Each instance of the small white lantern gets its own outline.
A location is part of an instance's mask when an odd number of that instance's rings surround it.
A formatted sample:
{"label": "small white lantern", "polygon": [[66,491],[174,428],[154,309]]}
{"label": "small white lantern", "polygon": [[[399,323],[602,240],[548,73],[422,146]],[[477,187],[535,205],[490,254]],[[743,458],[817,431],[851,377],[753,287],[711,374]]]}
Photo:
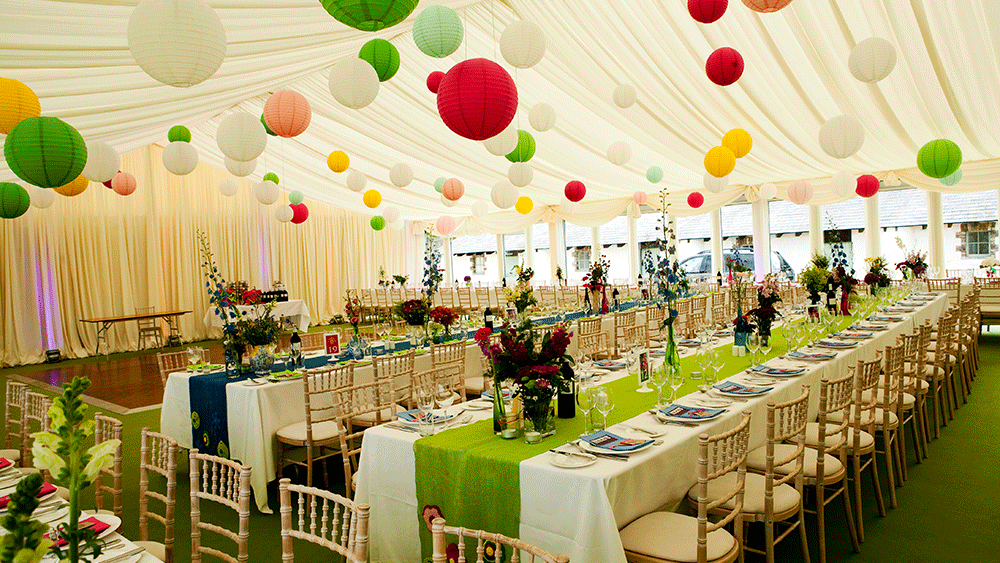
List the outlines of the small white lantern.
{"label": "small white lantern", "polygon": [[848,171],[838,171],[831,178],[831,190],[839,197],[848,197],[854,194],[856,187],[856,177]]}
{"label": "small white lantern", "polygon": [[848,67],[853,76],[861,82],[877,82],[889,75],[895,66],[897,57],[895,47],[887,40],[877,37],[872,37],[859,42],[851,51],[848,61]]}
{"label": "small white lantern", "polygon": [[728,187],[728,176],[718,177],[713,176],[712,174],[706,173],[703,178],[703,185],[707,192],[714,193],[720,193]]}
{"label": "small white lantern", "polygon": [[338,102],[352,109],[361,109],[370,104],[377,96],[380,84],[378,74],[374,67],[366,61],[357,57],[348,56],[337,63],[330,70],[328,85],[331,93]]}
{"label": "small white lantern", "polygon": [[509,24],[502,34],[500,40],[500,48],[502,56],[508,63],[517,68],[526,69],[538,63],[545,54],[546,44],[544,33],[538,25],[527,21],[516,21]]}
{"label": "small white lantern", "polygon": [[[405,187],[411,183],[413,179],[413,171],[409,165],[403,163],[399,163],[390,168],[390,181],[397,187]],[[388,218],[384,217],[388,223],[393,223]]]}
{"label": "small white lantern", "polygon": [[627,108],[633,105],[637,98],[637,93],[635,88],[630,84],[622,84],[616,88],[613,95],[613,100],[616,105],[621,108]]}
{"label": "small white lantern", "polygon": [[268,136],[263,125],[258,117],[246,112],[236,112],[223,119],[217,130],[216,138],[218,146],[225,156],[240,162],[249,162],[261,155],[266,147]]}
{"label": "small white lantern", "polygon": [[621,166],[627,163],[631,159],[632,153],[630,145],[624,141],[615,141],[608,146],[607,153],[607,158],[613,165]]}
{"label": "small white lantern", "polygon": [[529,110],[529,123],[532,128],[539,132],[544,132],[549,130],[554,126],[556,119],[556,113],[553,107],[546,103],[537,103]]}
{"label": "small white lantern", "polygon": [[194,170],[198,163],[199,158],[196,150],[189,142],[181,141],[175,141],[168,144],[165,148],[162,154],[162,161],[167,170],[173,174],[180,176],[188,174]]}
{"label": "small white lantern", "polygon": [[111,180],[118,172],[120,168],[120,157],[113,147],[106,143],[101,141],[91,141],[86,143],[87,151],[87,159],[86,164],[81,174],[90,181],[102,183]]}
{"label": "small white lantern", "polygon": [[515,162],[509,168],[508,179],[512,185],[519,187],[524,187],[530,184],[533,179],[533,168],[529,163],[523,162]]}
{"label": "small white lantern", "polygon": [[213,75],[221,65],[226,55],[226,34],[220,18],[204,0],[142,0],[135,8],[130,17],[127,30],[127,37],[130,52],[142,70],[157,81],[176,87],[188,87],[202,82]]}
{"label": "small white lantern", "polygon": [[441,203],[447,207],[454,207],[457,203],[457,201],[450,200],[446,198],[443,194],[440,194],[439,196]]}
{"label": "small white lantern", "polygon": [[355,192],[361,192],[366,188],[367,180],[365,174],[357,170],[352,169],[349,174],[347,180],[347,187]]}
{"label": "small white lantern", "polygon": [[491,154],[498,156],[503,156],[508,154],[516,148],[518,143],[519,137],[515,123],[512,122],[508,127],[498,134],[490,138],[483,141],[484,145]]}
{"label": "small white lantern", "polygon": [[516,203],[519,196],[519,190],[507,180],[501,180],[493,186],[491,193],[491,200],[498,208],[505,209],[512,208]]}
{"label": "small white lantern", "polygon": [[279,222],[286,223],[290,222],[294,215],[294,211],[290,205],[281,205],[276,208],[275,213],[275,217]]}
{"label": "small white lantern", "polygon": [[280,193],[277,184],[269,180],[264,180],[255,186],[255,195],[259,202],[265,205],[270,205],[276,202],[279,198]]}
{"label": "small white lantern", "polygon": [[244,177],[249,175],[256,169],[256,159],[245,162],[236,161],[227,156],[225,159],[225,165],[228,171],[235,176],[240,177]]}
{"label": "small white lantern", "polygon": [[383,211],[382,215],[386,222],[390,224],[397,222],[400,218],[400,211],[398,207],[394,206],[388,206]]}
{"label": "small white lantern", "polygon": [[228,197],[235,195],[238,192],[239,188],[237,181],[233,178],[223,178],[218,185],[218,189],[221,194]]}
{"label": "small white lantern", "polygon": [[842,159],[853,155],[862,147],[865,137],[863,125],[854,117],[847,115],[840,115],[826,121],[821,128],[819,134],[819,142],[822,149],[831,156]]}
{"label": "small white lantern", "polygon": [[55,199],[55,191],[52,189],[47,189],[34,186],[30,186],[29,195],[31,205],[37,208],[42,209],[47,208],[53,204]]}
{"label": "small white lantern", "polygon": [[760,185],[759,190],[759,197],[766,201],[775,198],[777,194],[777,187],[772,183],[765,183]]}

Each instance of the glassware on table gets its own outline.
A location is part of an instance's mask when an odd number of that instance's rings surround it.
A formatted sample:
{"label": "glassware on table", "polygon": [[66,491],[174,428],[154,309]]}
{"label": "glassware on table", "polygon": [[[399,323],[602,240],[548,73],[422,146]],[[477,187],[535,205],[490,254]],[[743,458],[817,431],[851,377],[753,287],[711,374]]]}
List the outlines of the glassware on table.
{"label": "glassware on table", "polygon": [[195,366],[200,362],[200,356],[197,348],[188,348],[188,358],[189,366],[193,372]]}
{"label": "glassware on table", "polygon": [[602,420],[600,428],[595,428],[599,430],[608,428],[607,420],[608,414],[614,409],[614,395],[612,390],[605,387],[598,387],[594,396],[595,407],[602,415]]}
{"label": "glassware on table", "polygon": [[713,358],[710,366],[713,370],[714,374],[710,383],[712,385],[718,382],[719,378],[720,372],[723,368],[725,364],[725,356],[717,351]]}
{"label": "glassware on table", "polygon": [[772,339],[773,338],[769,337],[762,342],[760,346],[760,350],[762,354],[763,358],[761,363],[766,363],[772,350]]}
{"label": "glassware on table", "polygon": [[433,416],[432,412],[435,404],[435,394],[432,390],[425,387],[421,387],[417,389],[417,403],[419,418],[419,431],[421,436],[428,436],[434,434],[434,429]]}
{"label": "glassware on table", "polygon": [[592,418],[592,413],[596,407],[595,398],[596,391],[598,388],[589,381],[582,379],[578,385],[576,400],[579,407],[584,416],[585,426],[585,434],[592,434],[595,430]]}
{"label": "glassware on table", "polygon": [[760,364],[760,354],[761,348],[760,344],[761,338],[757,333],[750,333],[748,336],[748,344],[747,348],[750,353],[750,359],[751,367]]}
{"label": "glassware on table", "polygon": [[668,385],[670,377],[670,372],[673,367],[665,361],[664,363],[651,372],[650,382],[656,389],[656,408],[659,409],[667,406],[668,402],[663,399],[663,388]]}
{"label": "glassware on table", "polygon": [[668,370],[669,384],[672,390],[670,402],[677,401],[677,394],[679,389],[685,382],[683,371],[679,366],[673,366]]}

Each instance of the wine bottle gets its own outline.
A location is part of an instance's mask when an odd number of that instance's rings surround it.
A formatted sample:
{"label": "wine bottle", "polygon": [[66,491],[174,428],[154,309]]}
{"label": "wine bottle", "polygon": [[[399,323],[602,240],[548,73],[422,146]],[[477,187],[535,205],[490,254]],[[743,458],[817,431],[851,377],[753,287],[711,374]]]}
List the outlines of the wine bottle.
{"label": "wine bottle", "polygon": [[566,391],[559,391],[557,399],[557,417],[564,419],[575,418],[575,381],[570,380],[569,387]]}
{"label": "wine bottle", "polygon": [[491,309],[488,305],[484,312],[484,326],[492,332],[493,326],[493,314]]}
{"label": "wine bottle", "polygon": [[717,272],[717,283],[720,289],[722,287],[723,281],[721,271]]}
{"label": "wine bottle", "polygon": [[615,287],[612,294],[614,310],[620,311],[620,300],[619,302],[620,293],[617,287]]}
{"label": "wine bottle", "polygon": [[589,295],[591,291],[587,290],[584,294],[584,304],[583,308],[585,313],[589,315],[592,311],[592,306]]}
{"label": "wine bottle", "polygon": [[302,353],[301,351],[302,345],[301,339],[296,330],[290,338],[290,359],[295,366],[299,366],[301,361]]}

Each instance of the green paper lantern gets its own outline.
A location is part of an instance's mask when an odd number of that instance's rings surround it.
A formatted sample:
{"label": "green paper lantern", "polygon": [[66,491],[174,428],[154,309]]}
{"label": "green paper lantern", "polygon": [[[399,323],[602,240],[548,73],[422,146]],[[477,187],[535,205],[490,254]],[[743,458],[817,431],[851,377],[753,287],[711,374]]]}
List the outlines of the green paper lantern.
{"label": "green paper lantern", "polygon": [[3,181],[0,185],[0,217],[7,219],[14,219],[24,214],[30,206],[30,197],[26,189],[18,184]]}
{"label": "green paper lantern", "polygon": [[927,176],[940,179],[950,175],[958,169],[962,162],[962,152],[956,143],[946,139],[938,139],[926,143],[919,151],[917,157],[917,163],[920,170]]}
{"label": "green paper lantern", "polygon": [[264,181],[268,181],[268,180],[276,184],[280,183],[279,182],[278,176],[274,173],[273,172],[269,172],[264,175],[263,179]]}
{"label": "green paper lantern", "polygon": [[289,193],[288,199],[290,203],[295,205],[303,203],[304,198],[302,192],[298,190],[294,190]]}
{"label": "green paper lantern", "polygon": [[173,142],[177,141],[190,142],[191,136],[189,129],[182,125],[178,125],[171,128],[168,133],[168,141]]}
{"label": "green paper lantern", "polygon": [[447,180],[447,178],[443,177],[439,177],[439,178],[435,180],[434,185],[435,190],[439,193],[442,193],[444,184]]}
{"label": "green paper lantern", "polygon": [[363,31],[376,31],[393,26],[403,21],[410,15],[417,5],[419,0],[320,0],[323,6],[329,14],[339,21],[353,28]]}
{"label": "green paper lantern", "polygon": [[374,216],[370,221],[370,225],[372,229],[376,231],[380,231],[384,229],[386,225],[385,219],[381,216]]}
{"label": "green paper lantern", "polygon": [[263,114],[261,114],[260,120],[264,127],[266,133],[271,136],[277,136],[277,134],[272,131],[266,122],[265,118]]}
{"label": "green paper lantern", "polygon": [[422,10],[415,20],[412,31],[413,39],[420,51],[429,56],[437,58],[444,58],[455,52],[461,44],[464,36],[464,29],[460,18],[455,11],[445,6],[433,5]]}
{"label": "green paper lantern", "polygon": [[12,128],[4,143],[4,154],[9,167],[18,177],[31,184],[44,188],[54,188],[62,186],[76,179],[81,173],[86,163],[87,153],[85,142],[77,130],[59,118],[42,116],[25,119]]}
{"label": "green paper lantern", "polygon": [[940,183],[946,186],[953,186],[957,184],[961,181],[963,173],[961,167],[951,174],[945,177],[940,179]]}
{"label": "green paper lantern", "polygon": [[656,166],[652,166],[648,168],[646,175],[648,181],[652,183],[658,183],[662,180],[663,176],[663,171],[660,167]]}
{"label": "green paper lantern", "polygon": [[392,78],[398,70],[400,65],[400,58],[398,50],[393,44],[386,40],[377,38],[371,40],[364,44],[359,53],[359,58],[369,63],[376,71],[380,82],[384,82]]}
{"label": "green paper lantern", "polygon": [[535,152],[536,146],[534,138],[528,131],[518,129],[518,142],[514,150],[507,154],[506,157],[510,162],[528,162],[533,156]]}

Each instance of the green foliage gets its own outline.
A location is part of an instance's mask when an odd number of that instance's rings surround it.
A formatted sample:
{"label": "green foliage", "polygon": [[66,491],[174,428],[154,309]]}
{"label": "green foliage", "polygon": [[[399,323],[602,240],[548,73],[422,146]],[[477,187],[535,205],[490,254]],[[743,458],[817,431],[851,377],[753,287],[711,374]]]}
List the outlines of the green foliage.
{"label": "green foliage", "polygon": [[822,270],[828,270],[830,265],[829,259],[823,254],[819,253],[815,253],[812,258],[811,261],[812,266]]}
{"label": "green foliage", "polygon": [[815,263],[800,272],[799,279],[802,284],[809,292],[812,297],[816,297],[822,292],[826,290],[828,280],[830,275],[828,269],[817,267]]}
{"label": "green foliage", "polygon": [[37,496],[42,487],[43,480],[40,474],[30,474],[20,481],[11,496],[7,509],[8,513],[0,522],[7,533],[0,541],[0,563],[38,563],[53,542],[44,537],[48,529],[47,525],[30,518],[39,503]]}

